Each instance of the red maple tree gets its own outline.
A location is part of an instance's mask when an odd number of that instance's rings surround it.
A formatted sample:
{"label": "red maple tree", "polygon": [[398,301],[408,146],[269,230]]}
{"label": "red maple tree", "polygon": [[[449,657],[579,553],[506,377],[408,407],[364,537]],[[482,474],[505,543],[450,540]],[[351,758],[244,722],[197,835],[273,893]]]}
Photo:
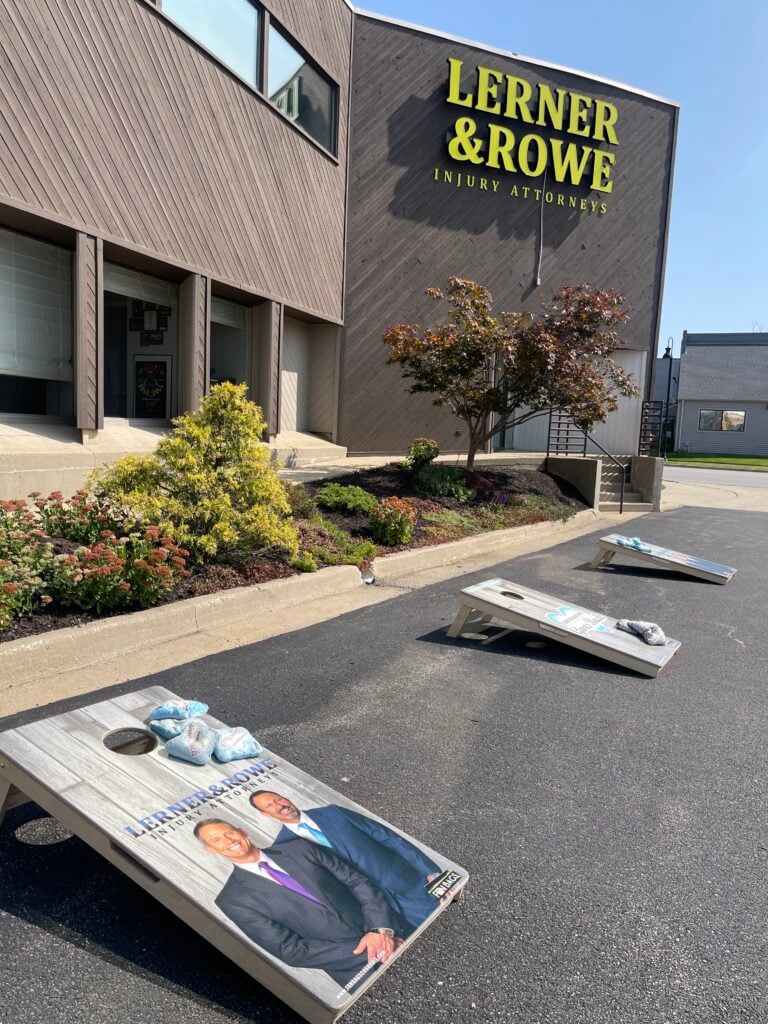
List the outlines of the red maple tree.
{"label": "red maple tree", "polygon": [[618,408],[617,396],[633,397],[639,393],[628,374],[610,356],[622,343],[617,329],[629,319],[621,296],[612,290],[597,290],[588,285],[563,286],[537,315],[529,312],[503,312],[496,318],[492,311],[492,295],[482,284],[452,276],[446,290],[428,289],[428,297],[449,302],[448,320],[430,329],[407,323],[390,325],[382,339],[389,348],[388,364],[399,364],[404,377],[411,381],[410,392],[433,394],[433,405],[446,406],[468,426],[467,469],[473,468],[475,455],[489,439],[506,429],[558,408],[566,412],[581,430],[587,431]]}

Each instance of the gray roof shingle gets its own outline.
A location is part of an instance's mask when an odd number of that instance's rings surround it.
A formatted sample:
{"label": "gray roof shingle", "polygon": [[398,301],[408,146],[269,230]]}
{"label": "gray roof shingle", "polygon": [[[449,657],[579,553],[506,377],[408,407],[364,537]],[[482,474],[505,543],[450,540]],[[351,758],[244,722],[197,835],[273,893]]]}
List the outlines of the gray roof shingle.
{"label": "gray roof shingle", "polygon": [[[709,340],[717,335],[703,335],[707,339],[703,344],[695,342],[695,336],[688,336],[686,346],[682,354],[678,399],[703,399],[719,401],[768,401],[768,336],[762,335],[766,340],[760,343],[755,335],[734,336],[722,335],[723,339],[734,339],[725,344],[717,344]],[[738,344],[743,337],[745,343]]]}

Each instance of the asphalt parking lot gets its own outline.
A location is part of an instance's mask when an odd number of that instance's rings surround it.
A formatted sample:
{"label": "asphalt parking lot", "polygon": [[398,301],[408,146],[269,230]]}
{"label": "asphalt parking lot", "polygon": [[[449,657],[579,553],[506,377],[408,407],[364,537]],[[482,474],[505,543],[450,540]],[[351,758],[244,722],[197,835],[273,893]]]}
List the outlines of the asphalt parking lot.
{"label": "asphalt parking lot", "polygon": [[[768,1020],[766,949],[768,838],[765,823],[768,648],[765,623],[768,517],[765,513],[687,508],[632,521],[631,534],[739,567],[733,583],[721,587],[622,561],[596,572],[587,569],[599,533],[422,590],[314,627],[0,722],[0,729],[155,683],[206,702],[222,721],[247,725],[265,745],[464,866],[472,875],[466,897],[440,919],[343,1018],[351,1024],[506,1022],[525,1024],[743,1024]],[[133,1024],[295,1023],[299,1019],[76,838],[38,846],[56,830],[32,804],[9,812],[0,831],[0,1023],[129,1021]],[[527,634],[513,634],[487,647],[445,638],[459,587],[496,574],[612,615],[655,620],[684,647],[658,679],[647,679],[551,642],[544,650],[527,648]]]}

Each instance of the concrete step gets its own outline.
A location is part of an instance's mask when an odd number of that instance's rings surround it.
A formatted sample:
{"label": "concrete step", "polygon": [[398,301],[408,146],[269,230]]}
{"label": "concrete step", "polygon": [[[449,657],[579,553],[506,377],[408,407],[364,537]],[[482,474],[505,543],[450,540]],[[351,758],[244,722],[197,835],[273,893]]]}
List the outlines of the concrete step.
{"label": "concrete step", "polygon": [[347,453],[346,447],[334,444],[318,436],[300,432],[284,432],[273,437],[269,443],[273,460],[279,461],[284,467],[292,469],[325,463],[336,463],[344,460]]}
{"label": "concrete step", "polygon": [[[600,497],[601,501],[605,500],[610,501],[618,501],[620,497],[620,489],[601,489]],[[625,490],[624,497],[625,502],[628,501],[641,501],[643,496],[638,492]]]}
{"label": "concrete step", "polygon": [[[624,506],[624,511],[630,511],[634,512],[643,511],[651,512],[653,508],[652,503],[639,501],[627,501],[625,497]],[[618,513],[620,508],[620,503],[618,500],[612,501],[605,501],[601,499],[599,506],[599,511],[610,513]]]}

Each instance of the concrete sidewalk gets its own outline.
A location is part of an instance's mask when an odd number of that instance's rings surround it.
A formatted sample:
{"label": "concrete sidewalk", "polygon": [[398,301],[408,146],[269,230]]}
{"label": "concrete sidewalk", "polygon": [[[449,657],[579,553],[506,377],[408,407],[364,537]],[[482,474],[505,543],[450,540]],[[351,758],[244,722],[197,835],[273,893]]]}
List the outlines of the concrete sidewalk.
{"label": "concrete sidewalk", "polygon": [[728,509],[736,511],[748,511],[763,512],[768,511],[768,488],[734,487],[712,484],[665,481],[662,488],[661,510],[666,511],[684,506]]}

